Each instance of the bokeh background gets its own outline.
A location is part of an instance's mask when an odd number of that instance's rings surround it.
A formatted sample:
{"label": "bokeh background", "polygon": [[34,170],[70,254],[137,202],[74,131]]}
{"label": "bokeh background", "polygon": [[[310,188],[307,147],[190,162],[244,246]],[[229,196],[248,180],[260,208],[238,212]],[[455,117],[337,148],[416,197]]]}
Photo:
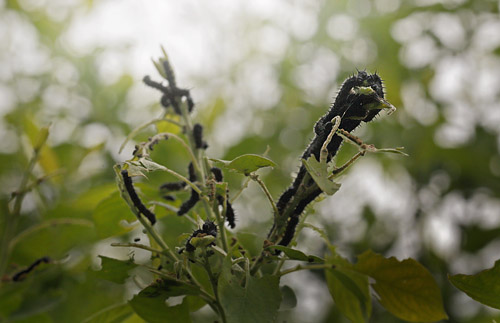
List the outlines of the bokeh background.
{"label": "bokeh background", "polygon": [[[104,293],[99,281],[84,284],[86,267],[98,265],[97,254],[111,254],[109,239],[102,241],[95,231],[95,208],[101,199],[115,192],[112,164],[129,159],[134,145],[130,142],[120,155],[117,150],[131,129],[160,115],[159,95],[140,81],[145,74],[159,79],[150,58],[161,56],[160,44],[164,46],[177,73],[178,84],[190,89],[196,103],[195,118],[205,125],[209,157],[231,159],[246,152],[261,154],[270,146],[269,156],[279,167],[261,174],[275,197],[279,196],[298,167],[300,154],[313,136],[312,125],[328,108],[343,80],[358,69],[379,73],[384,80],[387,99],[399,109],[391,116],[383,114],[375,121],[356,129],[355,134],[378,147],[404,146],[410,157],[377,154],[364,157],[341,178],[342,189],[335,195],[315,204],[308,221],[323,228],[342,254],[354,261],[355,256],[368,249],[399,258],[414,257],[427,267],[440,284],[450,322],[489,322],[500,319],[500,313],[478,304],[452,287],[445,276],[449,273],[474,273],[493,266],[500,253],[500,1],[446,0],[241,1],[227,0],[210,1],[64,0],[4,0],[0,4],[0,186],[3,215],[9,194],[17,189],[39,127],[50,124],[49,145],[35,171],[39,174],[62,170],[62,175],[43,183],[24,200],[19,232],[36,225],[41,227],[17,242],[10,262],[22,268],[41,255],[70,256],[58,273],[58,283],[28,285],[13,318],[28,322],[62,322],[70,318],[82,320],[108,304],[130,298],[130,287],[106,286]],[[287,276],[283,282],[295,289],[299,302],[296,308],[281,314],[289,322],[345,322],[335,308],[321,273],[302,272]],[[252,184],[234,205],[238,215],[237,230],[264,236],[270,225],[271,211],[262,193]],[[298,249],[322,254],[325,248],[320,239],[306,228],[298,238]],[[175,169],[182,169],[184,160],[176,155],[178,148],[164,146],[157,157]],[[376,305],[372,322],[399,322]],[[338,164],[355,154],[355,149],[346,145],[338,157]],[[232,191],[237,191],[244,179],[235,175],[229,178]],[[56,219],[70,217],[82,221],[57,225]],[[151,128],[137,138],[145,139],[155,130]],[[2,301],[12,291],[0,292]]]}

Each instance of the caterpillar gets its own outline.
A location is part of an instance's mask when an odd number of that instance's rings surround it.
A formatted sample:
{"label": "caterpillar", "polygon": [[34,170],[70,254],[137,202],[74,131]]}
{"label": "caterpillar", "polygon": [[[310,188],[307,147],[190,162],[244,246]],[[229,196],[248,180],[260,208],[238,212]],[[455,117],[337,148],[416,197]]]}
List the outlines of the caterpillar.
{"label": "caterpillar", "polygon": [[[229,225],[232,229],[235,228],[235,213],[231,203],[229,202],[227,194],[226,195],[226,212],[225,216],[227,221]],[[221,169],[212,166],[211,171],[214,176],[215,180],[218,182],[222,182],[223,180],[223,175]],[[219,205],[223,205],[224,203],[224,197],[223,197],[219,195],[217,198]]]}
{"label": "caterpillar", "polygon": [[[191,252],[193,252],[196,248],[190,243],[192,238],[200,236],[208,235],[212,235],[213,237],[217,237],[217,227],[214,222],[210,221],[211,220],[206,220],[201,229],[196,229],[188,239],[186,243],[186,251]],[[213,242],[212,245],[216,245]]]}
{"label": "caterpillar", "polygon": [[178,182],[169,182],[165,183],[160,186],[160,190],[169,191],[177,191],[181,190],[187,186],[186,182],[180,181]]}
{"label": "caterpillar", "polygon": [[235,213],[233,208],[231,204],[227,199],[226,202],[226,219],[230,227],[233,229],[235,228]]}
{"label": "caterpillar", "polygon": [[210,170],[214,176],[215,180],[218,182],[222,182],[223,180],[223,174],[221,169],[217,167],[212,167]]}
{"label": "caterpillar", "polygon": [[[189,199],[184,202],[183,203],[179,208],[177,212],[177,216],[181,216],[185,214],[194,207],[199,200],[200,199],[199,195],[195,190],[191,189],[191,194]],[[197,179],[193,163],[191,162],[188,167],[189,180],[194,183]]]}
{"label": "caterpillar", "polygon": [[182,89],[177,87],[175,81],[175,77],[173,76],[173,72],[170,68],[171,73],[166,70],[167,74],[167,80],[169,83],[168,87],[158,82],[151,80],[150,76],[144,76],[143,81],[146,85],[155,89],[163,93],[163,94],[160,100],[161,105],[166,108],[173,107],[175,113],[182,116],[182,112],[179,106],[179,102],[185,97],[188,107],[188,112],[191,113],[194,108],[194,102],[190,94],[190,90]]}
{"label": "caterpillar", "polygon": [[148,209],[146,207],[142,202],[136,192],[133,185],[132,180],[129,176],[127,170],[122,170],[121,173],[123,179],[124,185],[131,200],[134,205],[140,213],[142,213],[150,222],[153,226],[156,222],[156,217],[154,213],[153,213]]}
{"label": "caterpillar", "polygon": [[179,208],[176,215],[181,216],[185,214],[194,207],[199,200],[199,195],[196,191],[192,190],[191,189],[191,194],[189,199],[184,202],[183,203]]}
{"label": "caterpillar", "polygon": [[203,133],[203,128],[201,124],[197,123],[193,126],[193,135],[195,143],[195,147],[198,149],[204,149],[208,148],[208,144],[205,141],[204,142],[202,137]]}
{"label": "caterpillar", "polygon": [[[337,116],[341,117],[339,128],[348,132],[352,131],[363,122],[369,122],[380,112],[385,103],[382,79],[376,74],[369,74],[364,70],[359,72],[345,80],[328,112],[319,119],[314,126],[315,136],[302,155],[302,159],[308,159],[312,154],[319,160],[322,146],[333,127],[331,120]],[[307,173],[304,165],[302,165],[296,177],[290,186],[280,196],[277,203],[278,216],[288,214],[289,218],[279,245],[286,245],[292,240],[299,217],[307,205],[323,192],[318,188],[294,203],[294,210],[286,209],[291,205],[290,201],[294,199],[300,187],[308,188],[315,183]],[[327,161],[331,160],[336,154],[342,142],[342,138],[335,134],[327,147],[328,152]],[[274,225],[268,235],[268,239],[274,231]]]}
{"label": "caterpillar", "polygon": [[193,163],[191,161],[190,164],[188,166],[188,170],[189,178],[188,176],[189,181],[194,182],[198,179],[197,178]]}
{"label": "caterpillar", "polygon": [[20,271],[13,275],[12,280],[18,282],[24,280],[27,274],[28,274],[32,271],[38,266],[42,263],[50,263],[51,261],[50,257],[45,256],[38,259],[32,263],[29,267],[25,269]]}
{"label": "caterpillar", "polygon": [[[296,227],[298,223],[299,219],[299,217],[297,216],[293,216],[288,219],[288,220],[285,232],[280,242],[279,241],[279,245],[287,246],[292,240],[294,236]],[[276,252],[279,253],[279,251]]]}

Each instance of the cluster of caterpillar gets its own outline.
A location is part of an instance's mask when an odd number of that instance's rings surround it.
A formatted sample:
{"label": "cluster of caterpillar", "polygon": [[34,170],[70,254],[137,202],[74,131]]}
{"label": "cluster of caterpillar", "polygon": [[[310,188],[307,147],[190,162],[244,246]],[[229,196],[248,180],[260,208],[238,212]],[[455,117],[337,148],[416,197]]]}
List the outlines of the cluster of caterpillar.
{"label": "cluster of caterpillar", "polygon": [[163,94],[160,101],[161,105],[166,108],[172,107],[175,113],[182,116],[182,112],[180,108],[179,103],[182,98],[186,98],[188,106],[188,111],[192,112],[194,108],[194,103],[190,94],[190,90],[178,88],[175,80],[175,76],[172,68],[168,60],[163,61],[163,66],[166,76],[168,83],[168,87],[158,82],[153,81],[148,75],[143,78],[143,82],[147,85],[158,90]]}
{"label": "cluster of caterpillar", "polygon": [[[359,71],[358,74],[348,78],[342,85],[334,102],[327,113],[318,120],[314,127],[315,136],[302,155],[302,159],[306,159],[313,155],[319,160],[321,148],[333,126],[331,120],[337,116],[341,116],[341,122],[339,128],[351,133],[362,121],[369,122],[381,111],[377,104],[379,100],[384,98],[384,92],[381,78],[376,74],[369,74],[364,71]],[[304,183],[307,172],[303,164],[291,186],[282,193],[276,205],[280,216],[282,215],[287,207],[292,204],[296,206],[289,217],[285,231],[279,243],[285,246],[289,244],[293,238],[299,217],[307,205],[323,192],[319,188],[314,190],[307,195],[301,197],[301,200],[296,203],[290,203],[296,196],[299,187],[309,187],[315,182],[307,175],[308,181]],[[336,154],[342,142],[342,138],[335,134],[327,147],[328,152],[327,161],[330,161]],[[370,87],[374,93],[364,94],[354,90],[358,87]]]}
{"label": "cluster of caterpillar", "polygon": [[[210,221],[211,220],[206,220],[201,229],[196,229],[188,239],[186,243],[186,248],[185,250],[189,252],[193,252],[196,248],[190,243],[192,238],[197,237],[202,237],[208,235],[215,237],[217,236],[217,227],[214,222]],[[182,250],[179,252],[182,253]]]}

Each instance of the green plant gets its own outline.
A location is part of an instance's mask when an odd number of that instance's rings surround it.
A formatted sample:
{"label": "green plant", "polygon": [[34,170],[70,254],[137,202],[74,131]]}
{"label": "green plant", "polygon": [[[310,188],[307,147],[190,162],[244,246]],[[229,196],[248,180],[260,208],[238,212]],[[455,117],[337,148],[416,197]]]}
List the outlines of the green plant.
{"label": "green plant", "polygon": [[[341,186],[333,180],[366,152],[388,152],[404,154],[400,149],[379,149],[364,143],[350,132],[364,122],[370,122],[383,109],[394,111],[394,107],[384,99],[382,81],[378,75],[361,71],[344,82],[332,107],[314,126],[315,137],[302,155],[302,165],[293,183],[280,197],[276,203],[257,173],[260,168],[277,166],[265,156],[246,154],[229,161],[208,158],[204,152],[207,145],[202,136],[203,127],[193,122],[190,114],[194,107],[189,91],[177,87],[174,72],[166,55],[154,64],[168,86],[145,77],[144,82],[162,93],[161,102],[165,109],[161,117],[141,126],[130,134],[127,140],[135,136],[141,129],[152,124],[157,124],[158,133],[135,147],[132,158],[115,166],[116,179],[122,196],[144,228],[150,239],[150,245],[134,243],[113,244],[120,247],[139,248],[151,251],[152,263],[145,266],[157,278],[128,302],[138,315],[149,322],[182,321],[189,317],[189,312],[208,304],[223,322],[275,322],[284,295],[280,289],[280,277],[301,270],[324,270],[330,292],[341,312],[352,321],[361,322],[369,319],[372,307],[369,286],[376,291],[380,304],[396,316],[409,321],[435,321],[446,318],[439,289],[429,272],[417,262],[411,259],[400,261],[367,251],[358,257],[358,262],[354,264],[339,255],[322,230],[306,222],[306,207],[321,194],[333,195]],[[236,234],[225,227],[225,221],[233,229],[236,222],[227,184],[220,169],[236,172],[257,183],[269,200],[274,221],[261,250],[256,253],[246,247]],[[160,189],[167,202],[151,201],[153,208],[147,208],[135,188],[131,178],[148,177],[151,172],[165,172],[175,179],[162,185]],[[152,152],[159,143],[164,141],[180,143],[189,158],[187,177],[152,158]],[[297,234],[304,228],[310,228],[323,237],[330,253],[320,256],[308,255],[291,247]],[[341,167],[335,167],[333,160],[343,141],[359,147],[359,152]],[[158,215],[161,210],[169,210],[160,215],[170,223],[181,222],[192,228],[193,232],[164,232],[154,224],[162,221]],[[102,271],[124,275],[130,268],[131,260],[124,261],[105,259]],[[181,304],[168,306],[170,297],[185,296]],[[173,234],[179,236],[175,245],[165,242],[165,236]],[[296,266],[283,270],[284,263],[294,260],[302,263]],[[177,197],[184,196],[187,189],[189,196],[180,206]],[[162,131],[167,123],[170,131]],[[244,189],[245,184],[233,199]],[[287,293],[294,293],[288,288]]]}
{"label": "green plant", "polygon": [[[369,122],[382,110],[394,111],[394,107],[386,101],[379,76],[361,71],[344,82],[332,107],[314,126],[315,137],[301,156],[302,165],[290,187],[275,201],[257,172],[262,168],[278,166],[265,155],[245,154],[228,161],[206,157],[202,125],[194,122],[191,116],[194,106],[189,91],[177,87],[173,70],[166,55],[154,64],[169,86],[145,77],[144,82],[162,93],[161,103],[165,108],[161,116],[131,131],[121,148],[150,125],[156,125],[157,133],[135,147],[132,158],[113,167],[119,191],[108,186],[94,188],[68,203],[78,206],[54,211],[59,215],[35,225],[22,223],[21,208],[24,197],[46,181],[60,174],[56,166],[48,167],[44,175],[35,174],[36,165],[47,166],[53,152],[46,144],[49,127],[38,128],[30,122],[32,151],[18,188],[5,205],[0,252],[0,271],[2,275],[0,294],[0,320],[63,321],[76,317],[87,322],[118,322],[139,317],[148,322],[190,322],[192,313],[208,305],[222,322],[272,322],[278,320],[281,305],[294,306],[296,298],[290,286],[280,286],[281,277],[303,270],[321,271],[324,275],[331,295],[338,310],[353,322],[367,322],[372,314],[372,289],[378,301],[388,312],[405,321],[436,321],[446,318],[440,289],[429,271],[414,259],[386,258],[369,250],[362,253],[354,264],[340,255],[323,230],[307,222],[307,206],[321,194],[332,195],[339,191],[338,175],[367,153],[375,152],[404,154],[401,148],[378,149],[350,133],[363,122]],[[130,259],[122,260],[100,256],[102,268],[97,271],[89,269],[88,263],[76,264],[81,269],[77,280],[68,275],[74,268],[65,264],[67,251],[76,246],[89,250],[89,244],[81,243],[125,234],[135,228],[137,219],[149,241],[143,243],[139,237],[130,241],[114,242],[111,246],[130,249]],[[254,235],[240,235],[236,227],[237,213],[231,203],[242,194],[251,180],[258,184],[269,202],[273,223],[264,242]],[[449,275],[449,282],[475,300],[494,308],[500,308],[498,271],[500,264],[497,260],[494,267],[474,275]],[[297,235],[305,228],[313,230],[323,239],[327,252],[321,255],[309,255],[295,248]],[[344,141],[357,147],[359,151],[341,167],[334,166],[334,158]],[[229,171],[248,178],[235,194],[223,178]],[[124,304],[121,298],[125,289],[124,284],[131,277],[141,290]],[[25,268],[16,267],[12,252],[21,245],[29,251]],[[67,216],[68,210],[74,211],[85,205],[87,210],[95,209],[91,219]],[[150,251],[150,260],[145,262],[134,259],[134,248]],[[147,175],[150,182],[162,181],[159,190],[133,180]],[[165,146],[177,145],[178,154],[165,156]],[[33,248],[39,241],[56,243],[44,249]],[[75,305],[82,301],[86,295],[86,305],[75,315]],[[132,222],[119,227],[120,219]],[[60,250],[54,246],[64,243]],[[301,264],[290,265],[293,260]]]}

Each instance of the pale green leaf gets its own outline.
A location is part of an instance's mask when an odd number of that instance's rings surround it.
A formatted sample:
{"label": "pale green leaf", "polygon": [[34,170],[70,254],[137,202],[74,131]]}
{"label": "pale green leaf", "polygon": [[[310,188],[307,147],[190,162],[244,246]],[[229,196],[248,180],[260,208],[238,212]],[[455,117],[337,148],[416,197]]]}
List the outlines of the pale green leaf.
{"label": "pale green leaf", "polygon": [[151,171],[162,170],[162,171],[166,170],[166,167],[155,162],[149,159],[145,158],[141,158],[139,161],[149,173]]}
{"label": "pale green leaf", "polygon": [[274,245],[269,248],[279,250],[285,253],[286,256],[292,260],[306,261],[307,262],[323,263],[325,261],[321,258],[316,256],[304,254],[302,251],[279,245]]}
{"label": "pale green leaf", "polygon": [[247,176],[251,173],[261,168],[266,167],[276,167],[276,164],[271,160],[267,158],[258,155],[252,154],[247,154],[239,156],[231,161],[227,161],[218,159],[210,159],[220,164],[224,167],[229,169],[243,174]]}
{"label": "pale green leaf", "polygon": [[317,161],[314,155],[311,155],[307,160],[301,159],[306,169],[311,176],[319,187],[324,192],[328,195],[332,195],[337,192],[341,188],[341,184],[335,182],[329,179],[328,164],[326,163],[322,163]]}

